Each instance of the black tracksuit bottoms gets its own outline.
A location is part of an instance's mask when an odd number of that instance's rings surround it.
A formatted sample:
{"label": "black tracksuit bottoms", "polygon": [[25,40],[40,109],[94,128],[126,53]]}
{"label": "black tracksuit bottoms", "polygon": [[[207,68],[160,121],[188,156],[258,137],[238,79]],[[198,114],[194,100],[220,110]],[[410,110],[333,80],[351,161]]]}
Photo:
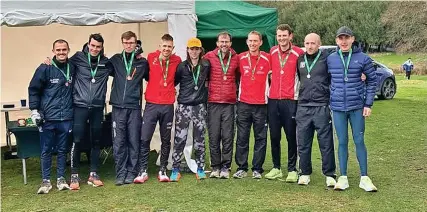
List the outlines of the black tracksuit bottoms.
{"label": "black tracksuit bottoms", "polygon": [[232,157],[233,153],[234,137],[235,125],[234,127],[235,104],[208,103],[208,125],[209,143],[211,166],[214,169],[219,169],[223,168],[227,169],[231,168]]}
{"label": "black tracksuit bottoms", "polygon": [[299,165],[302,175],[310,175],[312,172],[311,156],[312,152],[312,146],[315,130],[317,133],[317,138],[321,154],[322,162],[322,171],[325,176],[335,177],[335,172],[336,168],[334,151],[333,134],[332,122],[330,110],[328,106],[300,106],[299,104],[297,111],[296,120],[297,124],[298,146],[298,154],[300,158]]}
{"label": "black tracksuit bottoms", "polygon": [[273,164],[273,168],[281,169],[281,129],[284,128],[288,145],[288,166],[287,168],[288,172],[297,171],[296,167],[297,157],[297,146],[296,127],[296,123],[295,119],[297,107],[297,100],[284,100],[268,99],[268,116],[270,132],[271,148]]}
{"label": "black tracksuit bottoms", "polygon": [[253,124],[253,128],[255,140],[254,147],[252,165],[252,171],[257,171],[261,173],[264,171],[262,167],[264,163],[266,154],[266,145],[268,125],[267,122],[267,105],[263,105],[247,104],[240,101],[237,105],[237,133],[236,150],[235,159],[238,166],[238,170],[242,170],[247,171],[248,167],[249,141],[252,123]]}
{"label": "black tracksuit bottoms", "polygon": [[[71,174],[78,174],[80,162],[80,151],[78,143],[83,140],[87,142],[91,142],[90,165],[90,172],[96,172],[98,168],[99,164],[100,148],[100,142],[102,130],[103,111],[103,107],[96,108],[92,108],[74,107],[73,132],[74,141],[72,146],[71,155],[72,160],[71,163]],[[84,137],[88,119],[89,119],[90,131],[90,136],[89,140],[83,139]]]}
{"label": "black tracksuit bottoms", "polygon": [[138,173],[137,165],[140,146],[140,141],[141,119],[142,121],[141,113],[141,109],[129,109],[125,108],[113,107],[112,112],[112,120],[113,142],[113,149],[115,164],[116,178],[124,180],[126,178],[135,178]]}
{"label": "black tracksuit bottoms", "polygon": [[150,144],[158,121],[160,126],[161,148],[161,152],[160,163],[161,169],[165,169],[168,164],[168,160],[170,152],[171,142],[171,131],[173,123],[174,111],[174,104],[160,104],[146,103],[145,109],[143,115],[141,129],[141,142],[139,156],[139,162],[140,170],[146,170],[148,166],[148,160],[150,149]]}

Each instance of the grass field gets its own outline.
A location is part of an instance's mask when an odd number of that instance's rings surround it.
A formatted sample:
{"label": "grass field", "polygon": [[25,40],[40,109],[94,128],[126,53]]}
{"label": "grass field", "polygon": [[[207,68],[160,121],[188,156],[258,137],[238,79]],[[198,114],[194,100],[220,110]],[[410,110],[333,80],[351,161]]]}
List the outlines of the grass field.
{"label": "grass field", "polygon": [[410,57],[414,64],[414,73],[417,74],[427,74],[427,53],[411,53],[407,54],[385,53],[372,53],[374,54],[369,54],[373,59],[383,64],[384,64],[390,68],[396,73],[403,73],[402,64]]}
{"label": "grass field", "polygon": [[[112,157],[108,159],[99,172],[105,183],[105,187],[93,188],[84,184],[78,192],[65,191],[61,192],[54,189],[47,195],[36,195],[40,180],[39,159],[27,159],[28,185],[23,185],[20,160],[1,160],[1,211],[427,211],[427,167],[426,163],[427,153],[427,76],[414,76],[411,81],[404,80],[402,75],[397,75],[397,94],[392,101],[375,101],[372,116],[367,119],[366,142],[368,153],[368,172],[379,191],[375,193],[368,193],[358,188],[359,174],[353,143],[349,145],[349,176],[350,188],[342,193],[326,189],[321,171],[319,150],[315,141],[313,151],[313,167],[314,171],[310,185],[306,186],[285,183],[281,181],[255,180],[249,178],[241,180],[225,180],[209,179],[198,182],[193,174],[184,174],[179,183],[159,183],[156,179],[156,166],[151,166],[149,170],[151,178],[145,185],[127,185],[119,187],[114,186],[114,173]],[[267,149],[267,156],[264,168],[269,170],[272,165],[270,149]],[[286,164],[286,141],[282,140],[282,164]],[[87,176],[88,165],[81,166],[82,176]]]}

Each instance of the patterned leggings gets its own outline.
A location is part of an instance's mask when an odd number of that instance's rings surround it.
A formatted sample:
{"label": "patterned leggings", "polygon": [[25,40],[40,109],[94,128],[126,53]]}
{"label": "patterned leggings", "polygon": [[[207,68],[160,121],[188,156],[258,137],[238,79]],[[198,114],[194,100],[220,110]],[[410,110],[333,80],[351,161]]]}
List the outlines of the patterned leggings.
{"label": "patterned leggings", "polygon": [[175,136],[173,152],[173,168],[179,168],[180,164],[187,138],[189,125],[191,120],[193,123],[193,129],[194,149],[196,157],[196,162],[199,168],[203,168],[205,161],[205,140],[206,120],[207,112],[205,104],[201,104],[194,106],[178,104],[175,115],[176,115],[175,130]]}

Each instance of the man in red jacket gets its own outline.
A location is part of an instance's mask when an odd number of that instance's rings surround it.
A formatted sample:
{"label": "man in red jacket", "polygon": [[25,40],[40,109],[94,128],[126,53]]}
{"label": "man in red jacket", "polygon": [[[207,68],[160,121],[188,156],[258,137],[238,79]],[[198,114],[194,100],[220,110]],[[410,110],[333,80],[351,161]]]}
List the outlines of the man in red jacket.
{"label": "man in red jacket", "polygon": [[281,163],[281,148],[280,144],[281,138],[281,129],[284,128],[288,144],[288,175],[285,182],[297,182],[298,176],[296,167],[297,157],[296,124],[295,120],[297,105],[299,86],[299,80],[296,72],[296,68],[298,57],[304,53],[303,50],[291,43],[293,36],[291,27],[286,24],[280,24],[276,30],[276,38],[279,45],[272,47],[270,51],[272,72],[271,86],[269,92],[268,113],[273,164],[273,168],[269,173],[264,176],[268,179],[282,178]]}
{"label": "man in red jacket", "polygon": [[166,168],[170,152],[171,141],[171,132],[174,113],[175,91],[174,79],[177,66],[181,63],[181,59],[178,55],[172,54],[174,48],[173,37],[168,34],[164,34],[161,39],[160,50],[149,54],[147,58],[149,66],[149,79],[145,94],[146,104],[143,115],[141,130],[141,142],[139,158],[140,171],[138,176],[135,178],[134,183],[144,183],[148,178],[147,170],[148,164],[148,157],[150,149],[150,144],[157,123],[159,121],[161,141],[161,164],[158,179],[161,182],[169,182],[169,178],[166,173]]}
{"label": "man in red jacket", "polygon": [[228,179],[231,166],[233,149],[234,129],[234,119],[235,113],[234,108],[236,101],[236,81],[239,65],[239,58],[237,53],[231,48],[232,42],[231,43],[232,36],[227,32],[220,32],[217,37],[217,48],[207,53],[204,58],[210,62],[211,66],[209,85],[208,108],[208,123],[209,141],[210,155],[212,171],[210,175],[211,178],[217,178]]}
{"label": "man in red jacket", "polygon": [[253,123],[255,142],[252,166],[253,179],[258,179],[262,178],[263,164],[265,160],[267,131],[267,95],[268,89],[267,76],[270,70],[270,58],[269,54],[259,50],[262,43],[262,35],[256,31],[251,31],[248,35],[247,44],[250,50],[239,54],[240,62],[240,69],[241,73],[239,94],[238,98],[239,102],[237,106],[237,136],[235,160],[238,167],[237,171],[232,177],[240,179],[247,176],[248,166],[248,161],[250,129]]}

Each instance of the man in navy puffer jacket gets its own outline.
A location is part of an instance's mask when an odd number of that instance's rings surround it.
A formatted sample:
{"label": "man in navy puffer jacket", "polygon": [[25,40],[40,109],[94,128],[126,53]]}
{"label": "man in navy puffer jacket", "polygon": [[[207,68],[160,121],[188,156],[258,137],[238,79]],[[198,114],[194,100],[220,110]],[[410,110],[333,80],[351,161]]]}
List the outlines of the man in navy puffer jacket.
{"label": "man in navy puffer jacket", "polygon": [[[337,31],[336,40],[338,47],[337,51],[333,53],[327,58],[328,70],[331,75],[330,98],[330,105],[333,115],[333,120],[339,141],[338,154],[341,175],[338,180],[334,190],[344,190],[349,187],[347,176],[348,144],[348,121],[350,122],[352,130],[353,139],[356,146],[356,153],[360,168],[361,176],[359,187],[367,191],[376,191],[377,189],[367,175],[367,151],[364,143],[365,117],[370,116],[375,94],[376,84],[376,75],[371,58],[362,52],[360,48],[352,45],[355,39],[352,30],[344,26]],[[366,82],[361,80],[362,73],[366,75]],[[367,87],[364,90],[365,82]]]}

